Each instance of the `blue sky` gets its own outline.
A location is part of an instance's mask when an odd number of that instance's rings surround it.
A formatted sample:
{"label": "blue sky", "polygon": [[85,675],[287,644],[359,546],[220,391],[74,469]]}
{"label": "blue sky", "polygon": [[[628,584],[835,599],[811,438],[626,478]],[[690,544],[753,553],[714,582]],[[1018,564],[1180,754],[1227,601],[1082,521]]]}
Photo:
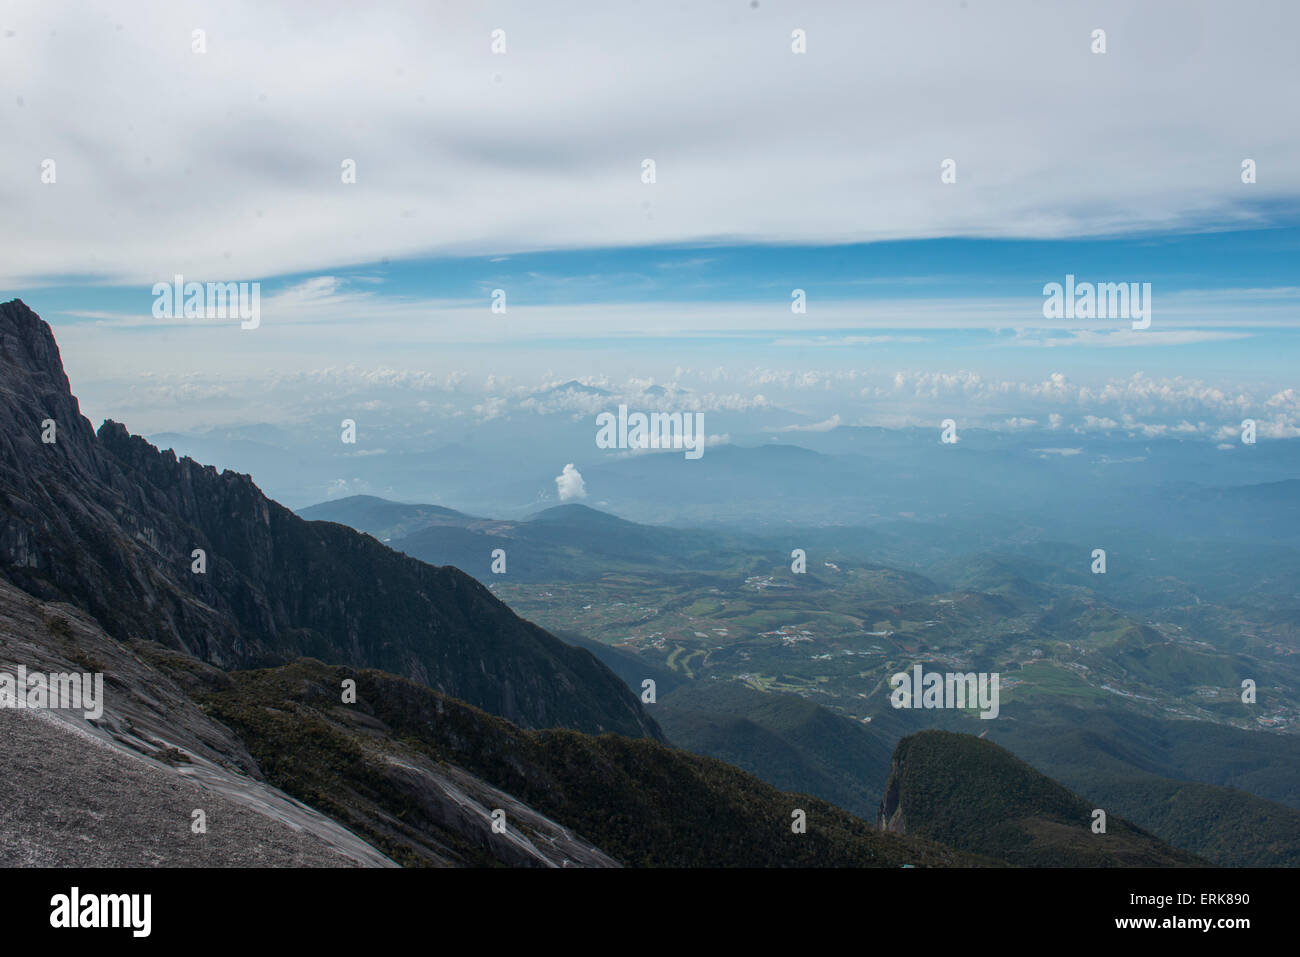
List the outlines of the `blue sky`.
{"label": "blue sky", "polygon": [[[1300,220],[1288,210],[1273,210],[1271,228],[1057,240],[929,239],[824,246],[771,244],[589,248],[484,256],[383,260],[331,271],[331,275],[356,283],[378,283],[387,297],[468,302],[486,299],[493,288],[504,287],[515,305],[585,304],[607,302],[752,302],[764,299],[788,300],[790,289],[805,288],[813,302],[937,298],[968,299],[1005,298],[1038,300],[1043,282],[1057,281],[1068,271],[1082,279],[1150,281],[1160,294],[1276,289],[1282,298],[1300,282]],[[61,276],[15,290],[17,295],[41,300],[70,320],[87,311],[138,311],[152,304],[152,296],[136,285],[122,286],[83,277]],[[262,278],[265,295],[316,278],[320,273],[310,272]],[[1250,304],[1248,296],[1234,297],[1243,308]],[[1250,319],[1233,314],[1223,321]]]}
{"label": "blue sky", "polygon": [[[1248,378],[1286,376],[1293,364],[1300,289],[1300,228],[1280,226],[1268,229],[1079,240],[937,239],[831,246],[684,246],[551,251],[503,256],[379,262],[322,275],[298,274],[262,282],[268,304],[314,283],[329,287],[306,301],[319,316],[337,302],[360,327],[390,310],[412,308],[472,316],[485,331],[443,348],[467,348],[477,338],[505,351],[490,329],[500,319],[488,311],[492,289],[507,291],[507,315],[519,316],[511,347],[561,369],[566,354],[575,359],[574,377],[590,374],[581,355],[619,351],[626,340],[652,340],[636,348],[692,366],[718,357],[837,365],[889,361],[933,366],[973,364],[991,373],[1022,374],[1067,360],[1042,353],[1068,345],[1072,371],[1130,369]],[[1043,283],[1062,280],[1067,272],[1081,280],[1150,282],[1154,321],[1144,337],[1129,333],[1125,322],[1045,320],[1041,314]],[[62,328],[147,316],[153,295],[138,286],[66,283],[17,291]],[[551,318],[557,306],[597,318],[584,325],[559,328]],[[160,322],[142,320],[121,335],[155,339]],[[804,289],[809,311],[798,316],[789,312],[791,290]],[[376,359],[398,358],[382,341],[372,346]],[[625,306],[619,319],[598,317],[603,306]],[[356,314],[347,312],[350,295],[365,297]],[[268,328],[278,320],[274,307],[266,307]],[[675,304],[685,307],[680,316],[663,317]]]}

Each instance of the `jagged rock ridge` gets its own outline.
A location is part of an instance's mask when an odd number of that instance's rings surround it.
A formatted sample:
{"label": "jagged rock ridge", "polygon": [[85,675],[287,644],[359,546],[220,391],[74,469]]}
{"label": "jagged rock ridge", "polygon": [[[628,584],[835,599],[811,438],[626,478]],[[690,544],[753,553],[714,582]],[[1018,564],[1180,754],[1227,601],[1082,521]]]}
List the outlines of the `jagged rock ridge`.
{"label": "jagged rock ridge", "polygon": [[[629,689],[587,651],[571,647],[510,611],[483,586],[455,568],[428,566],[341,525],[305,521],[262,494],[249,476],[215,469],[158,449],[109,420],[95,434],[73,395],[50,327],[18,299],[0,305],[0,561],[5,576],[22,590],[45,600],[66,600],[88,611],[114,638],[151,640],[225,668],[281,663],[305,655],[333,663],[381,669],[406,676],[529,728],[553,727],[661,738],[659,730]],[[190,569],[195,548],[206,553],[206,574]],[[41,441],[49,420],[54,421],[54,442]]]}

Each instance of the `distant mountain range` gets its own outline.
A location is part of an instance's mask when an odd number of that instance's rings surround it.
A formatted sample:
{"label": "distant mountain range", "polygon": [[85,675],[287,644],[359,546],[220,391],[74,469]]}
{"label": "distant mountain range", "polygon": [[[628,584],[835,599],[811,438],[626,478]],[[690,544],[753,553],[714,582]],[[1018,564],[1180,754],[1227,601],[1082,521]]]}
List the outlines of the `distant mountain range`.
{"label": "distant mountain range", "polygon": [[[1183,851],[1222,866],[1300,866],[1300,809],[1282,803],[1296,794],[1291,740],[1190,722],[1160,722],[1128,715],[1102,715],[1058,707],[1030,713],[1013,706],[989,738],[1066,786]],[[805,790],[867,818],[876,814],[900,743],[918,732],[902,711],[879,710],[870,723],[856,722],[800,696],[760,692],[740,682],[684,683],[661,698],[654,712],[672,743],[732,763],[783,789]],[[991,850],[949,838],[946,842],[981,854]],[[1261,789],[1271,800],[1246,791],[1246,787]],[[969,788],[1004,787],[971,781]],[[966,740],[970,735],[948,733],[948,739]],[[936,825],[943,815],[933,810],[930,820]],[[674,686],[657,676],[661,688]]]}
{"label": "distant mountain range", "polygon": [[[1020,756],[1187,851],[1221,864],[1288,866],[1300,861],[1300,812],[1294,807],[1299,791],[1284,769],[1293,756],[1292,739],[1182,722],[1148,722],[1142,736],[1148,740],[1224,739],[1222,745],[1193,762],[1137,754],[1117,743],[1136,734],[1119,725],[1140,723],[1136,716],[1110,716],[1045,703],[1030,713],[1014,704],[993,736]],[[404,505],[361,495],[311,507],[303,515],[339,521],[380,536],[398,533],[389,544],[437,564],[462,562],[486,581],[569,582],[650,574],[656,583],[706,574],[725,580],[778,566],[791,538],[849,565],[888,545],[891,536],[860,529],[803,530],[780,544],[779,537],[641,525],[579,504],[547,509],[522,521],[485,520],[431,505]],[[762,692],[739,681],[695,680],[650,658],[558,628],[561,639],[589,649],[635,691],[650,677],[660,689],[653,713],[673,744],[735,764],[780,788],[807,791],[865,817],[875,815],[895,745],[918,727],[899,713],[877,709],[872,723],[866,725],[797,695]],[[1203,685],[1233,685],[1236,673],[1256,666],[1221,653],[1190,654],[1087,596],[1091,591],[1141,605],[1150,600],[1146,586],[1128,576],[1090,575],[1081,546],[1048,541],[1001,552],[980,552],[929,563],[927,575],[906,579],[915,597],[943,594],[945,586],[961,591],[963,613],[976,619],[1027,616],[1055,639],[1086,641],[1098,629],[1117,628],[1116,640],[1104,651],[1108,662],[1133,677],[1184,695]],[[490,549],[500,547],[509,555],[508,575],[488,574]],[[1066,740],[1077,741],[1071,754],[1051,745]],[[1231,756],[1261,751],[1248,765]],[[1235,583],[1249,573],[1225,570]]]}
{"label": "distant mountain range", "polygon": [[718,569],[720,559],[730,570],[770,558],[758,542],[731,533],[688,530],[634,523],[578,503],[551,507],[519,521],[478,518],[438,506],[395,503],[371,496],[353,496],[314,505],[298,512],[303,519],[340,523],[368,534],[413,557],[435,565],[453,565],[484,581],[492,581],[493,552],[504,549],[508,580],[551,581],[596,578],[615,571],[652,573],[673,576],[704,568]]}

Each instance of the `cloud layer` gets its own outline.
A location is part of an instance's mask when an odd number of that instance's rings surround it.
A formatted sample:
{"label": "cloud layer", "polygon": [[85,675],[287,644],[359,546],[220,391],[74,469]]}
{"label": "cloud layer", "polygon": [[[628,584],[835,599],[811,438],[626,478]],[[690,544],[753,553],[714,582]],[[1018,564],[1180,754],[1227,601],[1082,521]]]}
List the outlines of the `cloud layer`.
{"label": "cloud layer", "polygon": [[[1259,224],[1267,203],[1300,195],[1300,129],[1294,122],[1294,37],[1300,33],[1300,5],[1278,2],[946,3],[699,4],[455,3],[269,5],[252,3],[7,4],[0,27],[0,120],[7,140],[0,154],[0,203],[7,212],[3,281],[81,274],[146,284],[179,272],[202,280],[255,279],[399,257],[711,240],[834,242],[943,235],[1056,237]],[[1258,184],[1245,187],[1238,176],[1244,157],[1258,162]],[[940,184],[940,163],[956,159],[957,183]],[[1108,53],[1090,53],[1090,34],[1107,30]],[[791,30],[807,31],[807,54],[791,53]],[[506,53],[491,52],[492,30],[506,32]],[[645,158],[656,161],[656,183],[640,181]],[[343,161],[356,161],[356,184],[342,183]],[[55,161],[56,182],[40,180],[45,160]],[[193,31],[204,30],[205,53],[193,53]]]}

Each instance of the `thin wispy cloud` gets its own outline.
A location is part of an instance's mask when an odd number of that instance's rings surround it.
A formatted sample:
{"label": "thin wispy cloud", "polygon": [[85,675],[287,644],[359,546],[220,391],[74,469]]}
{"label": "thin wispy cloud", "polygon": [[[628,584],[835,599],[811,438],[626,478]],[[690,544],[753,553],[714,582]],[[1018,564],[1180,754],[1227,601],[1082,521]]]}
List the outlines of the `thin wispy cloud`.
{"label": "thin wispy cloud", "polygon": [[1180,330],[1118,330],[1109,332],[1092,330],[1071,330],[1059,335],[1019,335],[1012,341],[1018,346],[1051,348],[1064,347],[1117,348],[1143,348],[1185,345],[1248,338],[1250,333],[1208,330],[1184,329]]}

